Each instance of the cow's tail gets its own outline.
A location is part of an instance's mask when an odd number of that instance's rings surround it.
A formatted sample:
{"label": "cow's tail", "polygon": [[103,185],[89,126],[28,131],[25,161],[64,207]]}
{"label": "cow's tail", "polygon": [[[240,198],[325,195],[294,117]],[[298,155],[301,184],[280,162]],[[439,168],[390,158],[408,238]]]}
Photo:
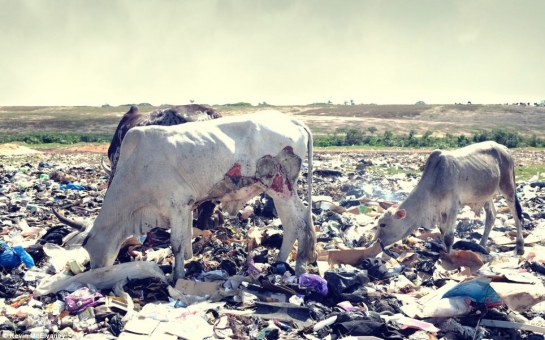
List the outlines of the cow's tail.
{"label": "cow's tail", "polygon": [[299,244],[299,247],[302,248],[302,254],[305,259],[309,262],[315,262],[317,258],[316,247],[316,233],[313,220],[312,211],[312,194],[313,172],[313,166],[312,162],[313,158],[313,138],[312,133],[308,127],[304,124],[304,128],[308,135],[308,144],[307,148],[308,156],[308,170],[307,181],[308,187],[307,198],[308,204],[307,227],[307,232],[305,233],[304,244]]}
{"label": "cow's tail", "polygon": [[521,223],[522,224],[523,223],[523,219],[522,208],[516,192],[516,186],[515,173],[514,168],[512,172],[513,174],[513,183],[514,193],[515,207],[517,216]]}

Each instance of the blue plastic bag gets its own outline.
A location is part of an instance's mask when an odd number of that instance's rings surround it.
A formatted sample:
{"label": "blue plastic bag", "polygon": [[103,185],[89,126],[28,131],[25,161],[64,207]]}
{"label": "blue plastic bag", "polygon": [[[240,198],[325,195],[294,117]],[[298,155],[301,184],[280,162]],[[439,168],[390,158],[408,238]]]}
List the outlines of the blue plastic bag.
{"label": "blue plastic bag", "polygon": [[63,190],[71,189],[72,190],[85,190],[84,186],[77,184],[71,183],[71,182],[66,184],[60,185],[60,189]]}
{"label": "blue plastic bag", "polygon": [[442,298],[460,297],[464,297],[466,296],[471,298],[477,302],[485,304],[488,307],[492,307],[501,305],[504,303],[500,296],[498,295],[490,285],[492,278],[481,277],[480,278],[460,283],[452,288],[443,295]]}
{"label": "blue plastic bag", "polygon": [[35,266],[35,263],[32,257],[26,252],[22,246],[18,245],[17,245],[12,248],[14,252],[18,255],[20,259],[25,265],[27,269],[28,269]]}
{"label": "blue plastic bag", "polygon": [[8,269],[14,268],[18,266],[23,262],[27,268],[32,268],[35,264],[33,258],[26,252],[22,246],[18,245],[13,247],[13,248],[4,242],[0,240],[0,248],[4,249],[0,254],[0,267]]}

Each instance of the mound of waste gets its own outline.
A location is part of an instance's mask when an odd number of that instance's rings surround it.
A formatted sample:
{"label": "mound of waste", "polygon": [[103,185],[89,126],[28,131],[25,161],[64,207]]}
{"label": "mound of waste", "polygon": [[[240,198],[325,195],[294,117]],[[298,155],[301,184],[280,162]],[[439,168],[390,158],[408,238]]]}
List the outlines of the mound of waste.
{"label": "mound of waste", "polygon": [[[377,218],[387,209],[403,201],[418,182],[427,154],[406,152],[330,153],[315,153],[312,209],[317,233],[319,255],[317,261],[308,265],[307,273],[297,278],[294,274],[296,248],[287,263],[274,261],[283,238],[283,229],[271,199],[264,195],[255,198],[232,219],[217,207],[218,226],[212,230],[193,229],[193,259],[185,262],[186,278],[168,284],[173,262],[169,230],[153,229],[144,237],[126,239],[114,266],[90,270],[88,253],[78,244],[75,231],[58,221],[52,213],[52,207],[71,219],[90,220],[98,215],[106,192],[107,177],[100,167],[100,155],[82,154],[3,156],[0,168],[0,222],[3,228],[0,243],[0,332],[5,339],[21,335],[44,338],[53,334],[80,339],[455,339],[544,339],[545,329],[545,195],[543,177],[538,175],[529,182],[517,181],[517,194],[523,206],[525,255],[515,255],[515,225],[503,197],[496,197],[496,221],[485,248],[478,244],[485,225],[483,219],[466,207],[458,212],[454,250],[445,254],[438,230],[417,230],[406,239],[386,248],[373,241]],[[544,161],[542,155],[522,151],[515,156],[517,163]],[[304,170],[297,192],[306,200]]]}

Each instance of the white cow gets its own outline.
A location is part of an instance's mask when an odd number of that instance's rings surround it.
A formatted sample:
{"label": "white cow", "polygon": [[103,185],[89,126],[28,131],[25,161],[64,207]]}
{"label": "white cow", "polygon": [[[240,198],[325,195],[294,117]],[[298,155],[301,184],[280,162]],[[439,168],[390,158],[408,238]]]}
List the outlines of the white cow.
{"label": "white cow", "polygon": [[485,246],[491,229],[494,223],[496,214],[493,199],[497,193],[501,193],[505,198],[515,221],[517,232],[516,249],[518,254],[524,254],[524,242],[522,234],[522,209],[516,194],[516,187],[514,171],[514,162],[507,148],[497,143],[489,141],[475,144],[453,151],[446,151],[436,150],[431,153],[425,165],[421,180],[409,195],[404,202],[397,207],[388,209],[378,220],[377,233],[375,239],[380,239],[383,245],[388,245],[407,237],[418,227],[429,229],[438,223],[447,251],[450,252],[454,237],[453,233],[459,208],[465,205],[470,206],[478,216],[483,206],[486,213],[485,230],[480,245]]}
{"label": "white cow", "polygon": [[[128,131],[122,143],[116,174],[105,196],[101,210],[86,238],[84,248],[89,252],[92,268],[113,265],[122,241],[132,235],[145,234],[150,228],[157,227],[171,228],[171,243],[175,259],[173,280],[184,277],[184,259],[192,258],[192,212],[194,207],[203,201],[218,200],[223,204],[223,209],[233,215],[251,198],[264,191],[273,199],[284,229],[284,237],[278,260],[286,261],[297,238],[298,244],[296,274],[303,274],[305,261],[314,261],[316,237],[311,211],[312,161],[312,136],[308,127],[289,116],[276,111],[263,111],[257,113],[175,126],[158,126],[136,127]],[[297,193],[297,182],[303,159],[308,156],[308,208],[304,205]]]}

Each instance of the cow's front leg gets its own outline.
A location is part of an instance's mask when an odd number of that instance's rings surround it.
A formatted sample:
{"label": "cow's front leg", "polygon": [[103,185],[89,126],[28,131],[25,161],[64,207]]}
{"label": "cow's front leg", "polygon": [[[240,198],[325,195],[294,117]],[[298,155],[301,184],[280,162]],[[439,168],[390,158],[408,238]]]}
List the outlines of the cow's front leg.
{"label": "cow's front leg", "polygon": [[[171,279],[171,284],[174,285],[179,278],[184,278],[185,274],[184,263],[184,257],[190,254],[192,258],[191,239],[192,235],[191,222],[191,213],[190,208],[184,209],[179,209],[173,208],[171,212],[171,244],[175,262]],[[189,248],[189,252],[188,254],[187,248]]]}
{"label": "cow's front leg", "polygon": [[494,225],[496,215],[493,200],[489,200],[484,206],[485,214],[485,229],[482,237],[480,243],[481,246],[486,247],[486,244],[491,230],[493,225]]}
{"label": "cow's front leg", "polygon": [[450,253],[454,240],[454,231],[458,210],[458,205],[450,208],[447,212],[442,214],[441,219],[440,226],[440,230],[443,237],[443,241],[445,245],[447,253]]}
{"label": "cow's front leg", "polygon": [[184,258],[185,260],[189,260],[193,258],[192,243],[192,236],[184,239],[185,240],[184,251]]}

